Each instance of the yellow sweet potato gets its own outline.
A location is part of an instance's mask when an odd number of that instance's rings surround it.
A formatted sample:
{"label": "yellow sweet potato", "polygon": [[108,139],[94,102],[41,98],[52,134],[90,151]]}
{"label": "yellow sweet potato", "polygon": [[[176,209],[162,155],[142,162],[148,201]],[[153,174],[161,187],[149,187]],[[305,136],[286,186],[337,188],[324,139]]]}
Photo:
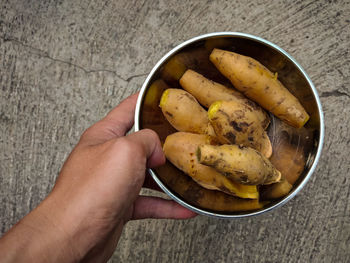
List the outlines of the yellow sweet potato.
{"label": "yellow sweet potato", "polygon": [[223,174],[227,177],[239,183],[244,184],[252,185],[269,184],[279,182],[281,174],[271,163],[271,162],[257,151],[248,147],[240,147],[236,145],[223,145],[219,146],[211,145],[200,145],[198,148],[196,153],[199,163],[213,167],[219,172]]}
{"label": "yellow sweet potato", "polygon": [[282,120],[291,125],[298,128],[302,127],[307,122],[309,118],[308,114],[300,103],[297,98],[290,93],[277,78],[277,74],[274,74],[257,61],[252,58],[245,56],[236,53],[218,49],[214,49],[210,56],[210,60],[224,76],[228,78],[234,86],[249,98],[253,100]]}
{"label": "yellow sweet potato", "polygon": [[190,93],[180,89],[168,89],[163,92],[160,102],[160,106],[164,115],[169,122],[173,127],[179,131],[182,131],[203,134],[210,134],[210,135],[214,133],[207,116],[207,112],[205,110]]}
{"label": "yellow sweet potato", "polygon": [[199,163],[196,157],[195,152],[199,145],[211,143],[210,137],[206,135],[195,134],[182,132],[178,132],[168,136],[163,146],[164,153],[168,160],[178,168],[190,176],[196,182],[206,189],[217,190],[224,192],[228,194],[244,198],[254,199],[258,198],[258,192],[256,186],[249,186],[240,184],[232,181],[212,168]]}
{"label": "yellow sweet potato", "polygon": [[269,117],[265,111],[262,108],[252,101],[246,98],[244,95],[237,91],[229,88],[219,83],[210,80],[206,78],[202,75],[194,71],[189,69],[183,75],[179,81],[181,86],[187,91],[193,95],[203,106],[209,108],[212,103],[216,101],[223,100],[233,100],[245,104],[248,109],[256,114],[258,119],[261,123],[264,129],[266,129],[270,122]]}
{"label": "yellow sweet potato", "polygon": [[214,129],[216,136],[220,143],[225,144],[236,144],[251,147],[257,150],[269,159],[272,153],[272,148],[271,143],[263,127],[256,114],[249,109],[245,104],[235,101],[217,101],[211,105],[208,111],[208,117],[211,124]]}
{"label": "yellow sweet potato", "polygon": [[157,174],[165,185],[171,190],[183,198],[187,203],[203,209],[209,209],[213,211],[224,211],[228,212],[243,211],[248,211],[260,209],[269,202],[261,202],[257,199],[246,199],[233,196],[220,191],[215,191],[204,188],[191,179],[191,177],[185,174],[167,161],[166,164],[154,169]]}
{"label": "yellow sweet potato", "polygon": [[287,195],[291,190],[292,189],[292,185],[283,177],[282,177],[280,182],[269,185],[264,187],[261,194],[263,199],[277,199]]}

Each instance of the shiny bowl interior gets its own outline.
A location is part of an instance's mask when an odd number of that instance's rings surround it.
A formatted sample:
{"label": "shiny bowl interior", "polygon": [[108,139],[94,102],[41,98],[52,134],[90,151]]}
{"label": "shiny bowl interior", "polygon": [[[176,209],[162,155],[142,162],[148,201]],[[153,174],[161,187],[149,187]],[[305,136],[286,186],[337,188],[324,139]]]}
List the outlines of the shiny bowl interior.
{"label": "shiny bowl interior", "polygon": [[160,85],[151,85],[161,78],[170,88],[181,88],[176,77],[177,72],[170,72],[179,66],[171,66],[169,76],[169,64],[176,64],[175,56],[179,57],[182,64],[202,74],[208,78],[226,85],[231,85],[209,61],[210,50],[215,47],[236,52],[254,58],[271,70],[278,73],[278,78],[292,94],[296,96],[309,114],[311,118],[304,127],[300,129],[293,128],[282,122],[271,114],[271,123],[267,131],[273,147],[272,161],[282,172],[300,172],[300,176],[294,184],[291,192],[283,198],[270,202],[263,202],[263,207],[254,208],[250,203],[217,191],[208,190],[199,186],[188,176],[168,162],[160,167],[149,171],[156,182],[170,197],[184,206],[200,214],[225,218],[231,218],[255,215],[265,212],[285,203],[297,194],[302,188],[310,177],[315,168],[319,158],[323,142],[324,130],[323,114],[319,98],[315,88],[306,73],[292,57],[279,47],[261,38],[246,34],[233,32],[223,32],[203,35],[189,40],[177,46],[162,58],[151,71],[143,85],[138,100],[135,116],[135,130],[149,128],[156,131],[163,143],[166,137],[175,131],[164,117],[158,105],[164,86]]}

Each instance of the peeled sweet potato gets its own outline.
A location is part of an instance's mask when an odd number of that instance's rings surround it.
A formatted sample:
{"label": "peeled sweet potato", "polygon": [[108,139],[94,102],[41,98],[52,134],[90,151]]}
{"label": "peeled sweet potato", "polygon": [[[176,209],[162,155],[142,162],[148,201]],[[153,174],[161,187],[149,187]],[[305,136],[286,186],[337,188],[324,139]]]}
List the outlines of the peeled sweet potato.
{"label": "peeled sweet potato", "polygon": [[251,147],[262,153],[262,154],[268,158],[272,155],[272,148],[271,143],[263,127],[256,114],[249,109],[245,104],[235,101],[217,101],[211,105],[208,111],[208,117],[211,124],[214,129],[216,136],[220,143],[225,144],[236,144]]}
{"label": "peeled sweet potato", "polygon": [[241,55],[236,53],[218,49],[214,49],[210,56],[210,60],[224,76],[228,78],[234,86],[236,88],[249,98],[256,102],[264,108],[269,111],[282,120],[291,125],[298,128],[302,127],[307,122],[309,118],[308,114],[295,96],[290,93],[277,78],[277,74],[274,74],[264,66],[253,58]]}
{"label": "peeled sweet potato", "polygon": [[194,71],[189,69],[183,75],[180,80],[180,84],[183,88],[194,96],[202,105],[208,108],[210,107],[210,105],[216,101],[223,100],[231,100],[239,102],[246,105],[246,107],[255,114],[265,130],[268,126],[270,121],[269,117],[265,111],[259,106],[255,103],[248,99],[241,93],[231,88],[229,88],[221,84],[208,79],[202,75]]}
{"label": "peeled sweet potato", "polygon": [[211,145],[200,145],[198,148],[196,153],[199,163],[213,167],[216,170],[231,179],[239,183],[244,184],[252,185],[269,184],[279,182],[282,174],[272,165],[270,161],[254,149],[247,147],[242,147],[235,145],[223,145],[219,146]]}
{"label": "peeled sweet potato", "polygon": [[231,180],[214,169],[205,165],[200,164],[197,159],[195,152],[198,147],[203,144],[210,144],[211,140],[209,136],[182,132],[178,132],[168,136],[163,146],[163,148],[166,158],[179,169],[187,174],[195,181],[203,187],[207,189],[222,191],[228,194],[243,198],[256,199],[258,198],[258,192],[256,186],[242,185]]}

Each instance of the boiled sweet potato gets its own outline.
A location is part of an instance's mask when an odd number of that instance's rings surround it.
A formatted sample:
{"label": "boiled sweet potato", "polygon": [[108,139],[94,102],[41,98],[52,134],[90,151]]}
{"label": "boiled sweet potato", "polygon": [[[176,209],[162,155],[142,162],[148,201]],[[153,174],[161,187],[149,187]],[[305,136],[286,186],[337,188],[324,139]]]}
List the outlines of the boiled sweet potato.
{"label": "boiled sweet potato", "polygon": [[201,104],[207,108],[216,101],[223,100],[231,100],[239,102],[246,105],[246,109],[247,108],[256,115],[264,129],[266,129],[270,122],[269,117],[265,111],[259,106],[255,103],[247,98],[239,92],[231,88],[229,88],[219,83],[212,81],[208,79],[202,75],[194,71],[189,69],[183,75],[180,80],[180,84],[183,88],[194,96]]}
{"label": "boiled sweet potato", "polygon": [[251,147],[257,150],[269,159],[272,153],[272,148],[271,143],[263,127],[256,114],[249,109],[245,104],[233,100],[231,101],[217,101],[211,105],[208,111],[208,117],[211,124],[214,129],[217,139],[223,144],[236,144]]}
{"label": "boiled sweet potato", "polygon": [[252,185],[269,184],[279,182],[282,174],[271,164],[271,162],[257,151],[248,147],[240,147],[236,145],[223,145],[219,146],[211,145],[200,145],[198,148],[196,153],[199,163],[210,166],[227,177],[239,183],[244,184]]}
{"label": "boiled sweet potato", "polygon": [[261,202],[257,199],[246,199],[233,196],[220,191],[209,190],[201,186],[191,179],[191,177],[185,174],[170,163],[166,163],[168,164],[155,168],[157,174],[164,184],[166,184],[169,189],[184,199],[188,203],[196,207],[213,211],[223,211],[227,212],[244,211],[248,211],[260,209],[269,202]]}
{"label": "boiled sweet potato", "polygon": [[258,198],[258,192],[256,186],[242,185],[231,180],[214,169],[205,165],[200,164],[197,159],[195,152],[199,145],[211,143],[210,137],[206,135],[195,134],[182,132],[178,132],[168,136],[163,146],[164,153],[168,160],[181,170],[190,176],[196,182],[206,189],[217,190],[224,192],[228,194],[244,198],[254,199]]}
{"label": "boiled sweet potato", "polygon": [[173,127],[179,131],[213,135],[214,133],[207,116],[207,112],[205,110],[190,93],[180,89],[168,89],[163,92],[160,102],[160,106],[164,115],[169,122]]}
{"label": "boiled sweet potato", "polygon": [[269,111],[282,120],[291,125],[298,128],[302,127],[307,122],[309,118],[308,114],[295,96],[290,93],[277,78],[277,74],[274,74],[253,58],[241,55],[236,53],[218,49],[214,49],[210,56],[210,60],[224,76],[228,78],[234,86],[236,88],[249,98],[256,102],[264,108]]}

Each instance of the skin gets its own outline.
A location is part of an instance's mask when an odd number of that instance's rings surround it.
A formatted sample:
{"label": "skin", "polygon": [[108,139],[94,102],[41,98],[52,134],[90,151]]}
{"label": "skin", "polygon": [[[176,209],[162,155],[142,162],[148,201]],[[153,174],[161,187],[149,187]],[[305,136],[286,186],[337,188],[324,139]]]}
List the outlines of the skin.
{"label": "skin", "polygon": [[195,217],[194,213],[169,200],[139,195],[142,186],[154,188],[154,182],[145,176],[145,168],[150,167],[155,167],[164,163],[165,159],[159,139],[155,132],[146,129],[125,136],[126,132],[132,127],[137,94],[126,99],[103,119],[85,131],[78,144],[74,149],[63,166],[53,190],[40,205],[21,220],[0,239],[0,254],[1,262],[106,262],[112,255],[116,247],[124,225],[130,220],[149,218],[168,218],[181,219]]}

